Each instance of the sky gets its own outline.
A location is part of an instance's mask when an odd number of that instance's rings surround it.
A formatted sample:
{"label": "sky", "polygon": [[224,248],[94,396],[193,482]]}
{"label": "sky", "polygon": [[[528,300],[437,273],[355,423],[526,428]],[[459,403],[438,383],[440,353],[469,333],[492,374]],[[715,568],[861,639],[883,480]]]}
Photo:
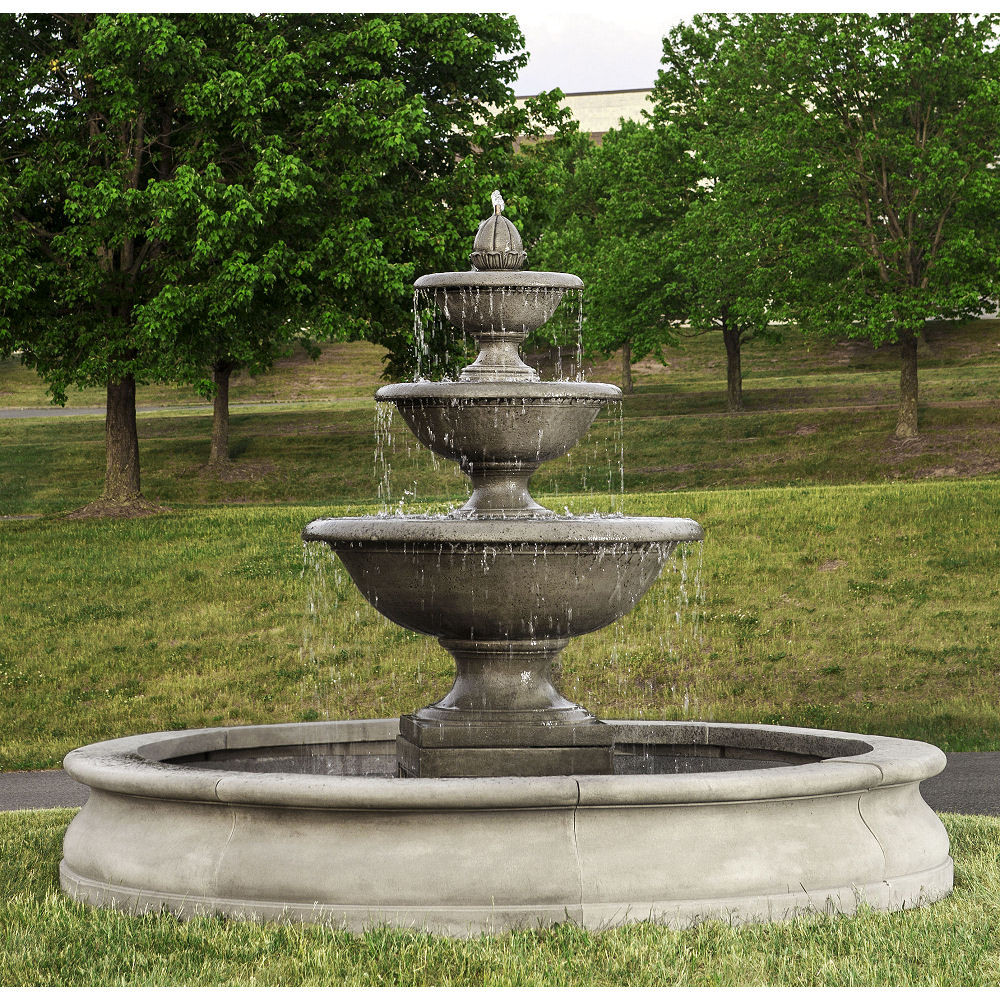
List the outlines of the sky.
{"label": "sky", "polygon": [[[558,87],[566,93],[593,91],[651,88],[655,82],[662,54],[662,39],[670,27],[698,13],[718,8],[660,0],[656,2],[637,0],[576,0],[572,3],[567,0],[514,0],[507,6],[486,8],[516,15],[532,57],[513,88],[519,97]],[[938,0],[932,5],[925,0],[909,0],[904,4],[882,0],[878,10],[949,10],[948,0]],[[795,10],[804,13],[821,11],[830,5],[812,0],[796,0]],[[732,13],[755,6],[739,0],[730,0],[724,8]]]}
{"label": "sky", "polygon": [[558,87],[566,93],[592,91],[650,88],[655,82],[662,54],[662,38],[671,26],[688,17],[698,8],[684,8],[663,3],[651,4],[607,2],[603,4],[512,3],[506,10],[516,16],[526,40],[526,48],[531,57],[514,88],[519,97]]}

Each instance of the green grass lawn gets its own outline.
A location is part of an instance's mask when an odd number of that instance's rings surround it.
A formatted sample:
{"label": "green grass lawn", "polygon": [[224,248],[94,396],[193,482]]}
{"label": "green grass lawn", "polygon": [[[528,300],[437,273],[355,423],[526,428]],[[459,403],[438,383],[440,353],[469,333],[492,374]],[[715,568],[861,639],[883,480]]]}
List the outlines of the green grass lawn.
{"label": "green grass lawn", "polygon": [[132,917],[71,902],[58,892],[57,870],[62,837],[73,810],[0,814],[0,986],[578,986],[1000,986],[1000,945],[996,932],[1000,911],[1000,819],[944,815],[956,864],[955,892],[928,908],[887,914],[868,911],[852,918],[816,916],[780,924],[733,927],[714,921],[680,933],[646,923],[592,934],[570,925],[463,940],[385,929],[354,935],[322,927],[265,925],[211,917],[182,922],[170,916]]}
{"label": "green grass lawn", "polygon": [[[817,726],[924,739],[951,750],[1000,750],[1000,709],[996,697],[1000,667],[1000,538],[996,530],[1000,480],[981,480],[628,495],[629,513],[694,516],[707,528],[703,554],[693,547],[618,626],[572,641],[563,658],[562,690],[604,717],[691,718]],[[0,522],[0,560],[7,576],[0,616],[0,767],[53,767],[68,750],[80,744],[150,730],[307,719],[396,716],[442,696],[450,685],[452,662],[433,640],[404,631],[376,615],[320,546],[305,557],[297,536],[307,521],[328,512],[359,513],[363,508],[327,505],[200,508],[133,520],[71,521],[57,518]],[[590,497],[547,497],[556,506],[587,510]]]}
{"label": "green grass lawn", "polygon": [[[960,406],[921,406],[922,435],[915,444],[898,444],[891,435],[893,419],[885,410],[869,409],[686,416],[635,412],[647,397],[626,404],[623,442],[614,416],[599,419],[586,439],[565,457],[542,467],[531,482],[533,493],[595,493],[591,509],[614,510],[620,481],[616,457],[624,446],[624,488],[630,492],[691,490],[960,478],[1000,475],[1000,403],[986,402]],[[206,467],[210,416],[148,415],[139,418],[143,491],[149,499],[168,505],[270,503],[373,502],[376,497],[374,405],[367,402],[354,406],[344,403],[234,413],[232,420],[233,467],[222,476]],[[101,494],[104,470],[103,418],[0,419],[0,516],[51,513],[80,507]],[[419,500],[464,499],[466,481],[455,464],[436,459],[416,444],[397,415],[388,454],[394,500],[411,490]]]}

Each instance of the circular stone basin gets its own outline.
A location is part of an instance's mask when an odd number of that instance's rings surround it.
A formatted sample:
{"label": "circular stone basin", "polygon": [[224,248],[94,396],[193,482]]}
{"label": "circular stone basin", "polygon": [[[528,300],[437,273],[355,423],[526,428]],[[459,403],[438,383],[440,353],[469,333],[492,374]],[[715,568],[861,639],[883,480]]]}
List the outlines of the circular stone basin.
{"label": "circular stone basin", "polygon": [[888,911],[931,903],[951,891],[952,867],[946,830],[919,794],[919,782],[941,771],[946,757],[932,745],[901,739],[781,727],[700,723],[614,721],[616,775],[449,779],[393,778],[397,719],[221,728],[134,736],[74,750],[63,761],[68,774],[91,788],[90,799],[67,830],[59,876],[67,894],[88,904],[144,912],[165,909],[184,916],[213,912],[244,918],[326,922],[356,930],[387,924],[460,936],[569,921],[594,929],[651,919],[681,928],[710,918],[736,922],[784,919],[803,912],[852,912],[861,904]]}
{"label": "circular stone basin", "polygon": [[408,629],[444,639],[516,642],[577,636],[611,625],[631,609],[652,585],[678,542],[699,540],[704,536],[699,524],[687,518],[554,517],[504,521],[411,516],[318,519],[305,527],[303,540],[327,542],[340,557],[361,593],[380,613]]}
{"label": "circular stone basin", "polygon": [[464,469],[499,464],[509,468],[535,468],[539,464],[562,456],[582,437],[607,402],[622,398],[619,387],[602,383],[571,382],[539,383],[468,382],[446,383],[421,382],[387,385],[377,390],[375,399],[393,403],[420,442],[443,457],[461,462]]}

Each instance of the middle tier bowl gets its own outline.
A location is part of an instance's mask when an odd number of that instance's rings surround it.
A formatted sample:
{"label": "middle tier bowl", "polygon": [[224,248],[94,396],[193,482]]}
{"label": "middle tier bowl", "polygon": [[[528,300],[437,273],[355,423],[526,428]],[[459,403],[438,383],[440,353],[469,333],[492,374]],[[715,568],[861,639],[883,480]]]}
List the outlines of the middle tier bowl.
{"label": "middle tier bowl", "polygon": [[424,382],[391,384],[377,390],[375,400],[393,403],[420,442],[443,457],[470,465],[486,462],[511,462],[534,466],[564,455],[585,433],[606,403],[621,399],[621,390],[613,384],[568,381],[524,383],[492,382]]}
{"label": "middle tier bowl", "polygon": [[455,516],[492,516],[509,518],[552,514],[533,501],[528,492],[528,480],[542,463],[558,458],[570,450],[590,427],[605,403],[621,399],[621,389],[609,383],[568,382],[424,382],[387,385],[377,391],[376,400],[393,403],[420,442],[437,454],[457,462],[472,481],[473,493],[466,505],[455,512]]}

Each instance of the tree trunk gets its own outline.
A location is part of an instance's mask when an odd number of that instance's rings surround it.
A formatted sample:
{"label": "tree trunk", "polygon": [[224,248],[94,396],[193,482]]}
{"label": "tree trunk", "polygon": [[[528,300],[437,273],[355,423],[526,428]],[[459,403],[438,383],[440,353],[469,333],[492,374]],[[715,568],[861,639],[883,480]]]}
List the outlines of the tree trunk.
{"label": "tree trunk", "polygon": [[630,338],[624,341],[622,352],[622,389],[624,394],[628,395],[633,393],[632,364],[632,343]]}
{"label": "tree trunk", "polygon": [[213,366],[213,381],[215,385],[215,393],[213,405],[213,420],[209,464],[213,466],[221,466],[229,464],[229,429],[230,425],[229,402],[229,390],[230,378],[235,366],[229,361],[217,361]]}
{"label": "tree trunk", "polygon": [[141,498],[139,457],[135,402],[135,379],[130,375],[118,382],[110,382],[107,386],[106,425],[106,474],[103,500],[116,504],[127,504]]}
{"label": "tree trunk", "polygon": [[908,440],[918,437],[917,410],[918,388],[917,337],[914,333],[907,331],[900,336],[900,389],[898,419],[895,435],[898,439]]}
{"label": "tree trunk", "polygon": [[723,335],[727,358],[727,393],[726,397],[727,409],[730,413],[744,410],[742,390],[741,356],[740,331],[723,323]]}

